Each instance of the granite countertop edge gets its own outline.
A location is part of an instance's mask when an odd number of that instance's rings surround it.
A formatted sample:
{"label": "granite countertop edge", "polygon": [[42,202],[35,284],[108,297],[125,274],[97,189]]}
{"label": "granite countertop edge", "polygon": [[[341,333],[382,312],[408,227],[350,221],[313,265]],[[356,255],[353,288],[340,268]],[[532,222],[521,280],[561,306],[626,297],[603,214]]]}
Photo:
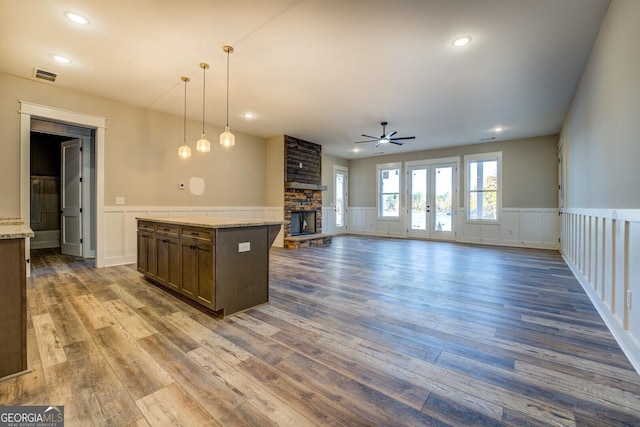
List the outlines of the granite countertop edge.
{"label": "granite countertop edge", "polygon": [[283,221],[260,219],[231,218],[219,217],[163,217],[159,218],[155,217],[137,217],[136,220],[155,222],[167,224],[178,225],[192,226],[215,229],[220,228],[234,228],[258,226],[273,225],[282,225]]}
{"label": "granite countertop edge", "polygon": [[21,238],[29,238],[34,236],[34,232],[30,227],[26,226],[22,220],[14,218],[0,218],[0,240],[12,239]]}

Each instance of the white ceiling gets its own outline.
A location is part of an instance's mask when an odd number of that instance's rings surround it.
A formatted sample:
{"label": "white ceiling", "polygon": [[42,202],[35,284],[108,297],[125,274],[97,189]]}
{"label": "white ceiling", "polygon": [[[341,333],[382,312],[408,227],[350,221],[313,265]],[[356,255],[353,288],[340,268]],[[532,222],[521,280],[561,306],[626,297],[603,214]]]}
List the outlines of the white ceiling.
{"label": "white ceiling", "polygon": [[[56,82],[51,84],[182,116],[184,89],[180,76],[188,75],[188,116],[200,122],[202,114],[202,61],[212,65],[206,75],[206,123],[219,128],[225,125],[226,43],[236,48],[230,59],[230,130],[265,137],[286,134],[323,145],[324,153],[351,158],[475,143],[490,137],[504,140],[558,133],[610,0],[151,0],[0,0],[0,71],[31,79],[34,67],[60,73]],[[357,145],[361,152],[352,152],[362,134],[381,135],[380,121],[389,121],[388,131],[397,130],[397,137],[417,136],[402,147],[387,144],[375,149],[374,143]],[[64,11],[80,12],[92,22],[86,27],[66,20]],[[469,34],[474,40],[464,48],[453,48],[452,39]],[[49,56],[56,53],[72,59],[71,64],[59,64]],[[251,121],[240,116],[248,110],[256,115]],[[491,131],[496,125],[506,128],[501,134]],[[188,130],[197,139],[199,129]],[[218,140],[212,129],[208,139]]]}

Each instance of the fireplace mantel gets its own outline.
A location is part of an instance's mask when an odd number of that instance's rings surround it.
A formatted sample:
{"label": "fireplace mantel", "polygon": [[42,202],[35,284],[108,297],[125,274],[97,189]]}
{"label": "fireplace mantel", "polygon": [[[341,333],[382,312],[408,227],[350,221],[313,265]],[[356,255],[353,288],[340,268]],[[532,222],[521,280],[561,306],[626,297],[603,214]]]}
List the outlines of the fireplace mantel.
{"label": "fireplace mantel", "polygon": [[284,187],[287,188],[292,189],[313,190],[320,191],[324,191],[328,190],[326,185],[321,185],[311,184],[296,182],[285,182]]}

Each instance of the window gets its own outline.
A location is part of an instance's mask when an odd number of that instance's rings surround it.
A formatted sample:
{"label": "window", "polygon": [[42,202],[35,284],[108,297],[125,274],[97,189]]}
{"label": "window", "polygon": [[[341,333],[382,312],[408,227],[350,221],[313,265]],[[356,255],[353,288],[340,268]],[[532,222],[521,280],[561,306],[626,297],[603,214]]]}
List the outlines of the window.
{"label": "window", "polygon": [[466,201],[467,221],[490,222],[498,222],[501,208],[501,164],[502,152],[465,156],[466,170],[466,184],[467,196]]}
{"label": "window", "polygon": [[378,183],[378,218],[399,218],[400,214],[400,163],[391,163],[389,164],[377,165]]}

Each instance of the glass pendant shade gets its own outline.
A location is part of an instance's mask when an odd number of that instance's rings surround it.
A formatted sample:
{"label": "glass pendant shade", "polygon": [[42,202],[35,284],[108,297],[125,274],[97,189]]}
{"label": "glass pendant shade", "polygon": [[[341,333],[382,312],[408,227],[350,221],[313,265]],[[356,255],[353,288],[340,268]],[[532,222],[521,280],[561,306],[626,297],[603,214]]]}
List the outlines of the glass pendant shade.
{"label": "glass pendant shade", "polygon": [[191,152],[190,148],[186,145],[186,141],[185,144],[179,147],[178,150],[178,154],[180,158],[187,158],[191,157]]}
{"label": "glass pendant shade", "polygon": [[235,145],[235,136],[231,133],[228,125],[225,126],[225,130],[220,136],[220,144],[225,147],[231,147]]}
{"label": "glass pendant shade", "polygon": [[206,137],[205,133],[202,133],[201,138],[196,143],[196,147],[198,152],[208,152],[212,149],[211,148],[210,142],[206,139]]}

